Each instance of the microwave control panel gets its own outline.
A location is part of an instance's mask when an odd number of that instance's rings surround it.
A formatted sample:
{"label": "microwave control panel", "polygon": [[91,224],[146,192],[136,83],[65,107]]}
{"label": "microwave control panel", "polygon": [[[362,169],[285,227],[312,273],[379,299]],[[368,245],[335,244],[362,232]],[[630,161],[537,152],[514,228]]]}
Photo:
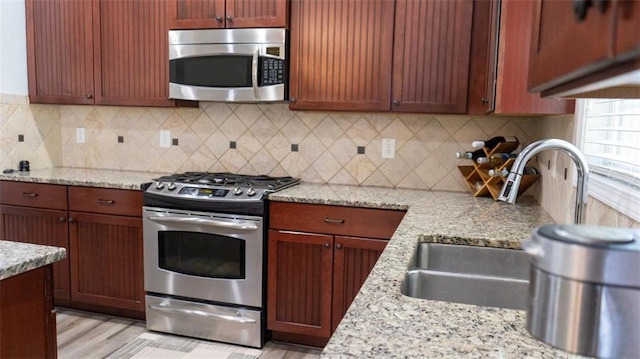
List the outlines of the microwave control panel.
{"label": "microwave control panel", "polygon": [[264,86],[282,84],[284,83],[284,70],[285,72],[284,60],[275,58],[261,57],[260,62],[261,76],[260,74],[261,82],[260,86]]}

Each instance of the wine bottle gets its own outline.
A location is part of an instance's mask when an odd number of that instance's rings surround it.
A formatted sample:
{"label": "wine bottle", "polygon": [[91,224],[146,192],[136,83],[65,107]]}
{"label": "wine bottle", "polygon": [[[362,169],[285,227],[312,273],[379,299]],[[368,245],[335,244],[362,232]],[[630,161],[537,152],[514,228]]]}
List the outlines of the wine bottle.
{"label": "wine bottle", "polygon": [[[497,169],[493,168],[488,171],[488,175],[492,177],[505,177],[509,174],[509,170],[505,169],[507,168]],[[525,167],[524,170],[523,174],[526,175],[535,175],[539,174],[539,171],[534,167]]]}
{"label": "wine bottle", "polygon": [[472,148],[480,148],[485,147],[491,149],[495,148],[498,144],[503,143],[519,143],[518,137],[513,136],[497,136],[488,140],[482,141],[472,141]]}
{"label": "wine bottle", "polygon": [[475,151],[457,152],[456,153],[456,158],[461,159],[470,159],[475,160],[481,156],[485,156],[485,152],[481,149]]}
{"label": "wine bottle", "polygon": [[517,157],[517,154],[509,153],[496,153],[491,155],[488,157],[484,156],[476,158],[476,162],[480,164],[490,164],[496,166],[501,164],[505,162],[510,158],[514,158]]}

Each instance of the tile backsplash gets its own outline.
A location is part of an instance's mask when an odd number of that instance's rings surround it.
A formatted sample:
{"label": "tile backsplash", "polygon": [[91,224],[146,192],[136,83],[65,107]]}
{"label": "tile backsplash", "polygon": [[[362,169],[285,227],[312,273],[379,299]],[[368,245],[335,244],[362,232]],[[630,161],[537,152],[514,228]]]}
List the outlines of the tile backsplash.
{"label": "tile backsplash", "polygon": [[[252,174],[285,175],[299,177],[308,182],[459,191],[469,190],[456,166],[465,162],[454,159],[454,152],[469,150],[471,141],[500,134],[517,136],[524,144],[539,138],[541,130],[541,119],[533,117],[472,116],[290,111],[285,103],[265,104],[201,103],[199,108],[155,108],[104,106],[30,105],[26,97],[0,95],[0,139],[2,146],[0,161],[1,168],[15,168],[20,160],[30,160],[32,169],[54,166],[148,171],[152,172],[223,171]],[[394,138],[396,146],[395,159],[386,159],[381,156],[383,138]],[[171,135],[168,148],[160,147],[160,130],[169,130]],[[76,128],[84,128],[85,143],[77,143]],[[18,142],[19,134],[24,134],[24,142]]]}
{"label": "tile backsplash", "polygon": [[[33,169],[59,166],[89,168],[138,170],[151,172],[220,171],[301,177],[306,182],[365,185],[455,191],[469,191],[456,167],[466,162],[454,159],[454,152],[470,150],[470,141],[500,135],[516,135],[525,145],[541,138],[561,138],[572,141],[574,121],[573,115],[537,117],[469,116],[289,111],[286,104],[257,104],[201,103],[200,108],[155,108],[98,106],[30,105],[27,96],[0,95],[0,168],[17,168],[19,160],[29,160]],[[560,178],[561,169],[572,165],[568,157],[547,150],[535,157],[543,177],[526,193],[533,194],[558,223],[572,223],[574,190],[570,182]],[[587,224],[639,228],[640,224],[592,198],[587,207]],[[386,159],[381,156],[383,138],[394,138],[396,142],[395,159]],[[169,130],[171,134],[168,148],[160,147],[160,130]],[[85,128],[85,143],[77,143],[76,128]],[[551,169],[546,169],[549,161],[556,162]]]}

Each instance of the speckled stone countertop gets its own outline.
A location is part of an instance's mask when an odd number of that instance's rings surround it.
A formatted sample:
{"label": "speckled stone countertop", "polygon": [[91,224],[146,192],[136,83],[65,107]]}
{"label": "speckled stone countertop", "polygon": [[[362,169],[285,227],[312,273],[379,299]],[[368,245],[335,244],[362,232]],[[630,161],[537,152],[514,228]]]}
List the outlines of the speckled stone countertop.
{"label": "speckled stone countertop", "polygon": [[166,173],[159,173],[117,170],[92,169],[76,168],[55,167],[44,169],[33,169],[27,172],[23,172],[15,171],[9,174],[0,173],[0,180],[42,183],[80,186],[97,187],[119,189],[139,190],[142,183],[149,182],[153,179],[168,174]]}
{"label": "speckled stone countertop", "polygon": [[0,240],[0,280],[2,280],[61,260],[66,257],[66,250],[63,248],[39,245],[25,243]]}
{"label": "speckled stone countertop", "polygon": [[403,296],[400,291],[405,272],[418,242],[423,241],[519,249],[534,228],[540,225],[554,223],[551,217],[529,197],[519,198],[516,205],[495,202],[490,198],[476,198],[466,193],[438,192],[367,187],[303,184],[269,195],[271,201],[281,201],[408,210],[404,218],[334,334],[322,352],[322,358],[522,358],[554,358],[575,356],[553,348],[531,337],[525,327],[526,311],[503,309],[419,299]]}

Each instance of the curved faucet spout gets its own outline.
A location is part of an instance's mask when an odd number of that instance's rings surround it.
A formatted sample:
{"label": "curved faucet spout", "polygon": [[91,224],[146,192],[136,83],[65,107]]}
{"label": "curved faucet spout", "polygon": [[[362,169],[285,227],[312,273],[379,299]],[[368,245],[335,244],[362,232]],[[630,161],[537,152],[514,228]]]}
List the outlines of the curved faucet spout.
{"label": "curved faucet spout", "polygon": [[524,169],[528,161],[539,152],[548,149],[555,149],[560,150],[568,154],[576,166],[578,177],[577,181],[575,210],[574,219],[574,224],[583,224],[586,210],[587,197],[588,172],[588,165],[586,159],[579,149],[572,144],[566,141],[558,139],[543,139],[535,142],[528,146],[518,155],[513,164],[500,193],[497,200],[515,204]]}

